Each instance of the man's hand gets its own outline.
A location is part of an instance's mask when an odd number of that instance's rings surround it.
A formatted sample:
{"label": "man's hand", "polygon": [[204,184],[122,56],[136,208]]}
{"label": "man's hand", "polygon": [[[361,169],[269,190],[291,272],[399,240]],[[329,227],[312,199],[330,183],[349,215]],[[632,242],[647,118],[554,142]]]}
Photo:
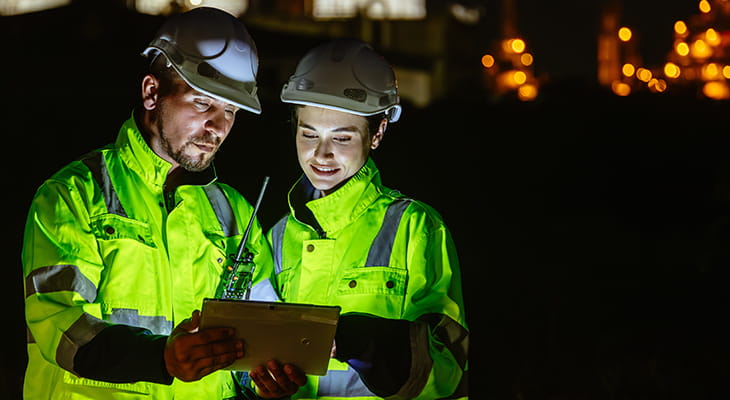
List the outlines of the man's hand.
{"label": "man's hand", "polygon": [[231,364],[236,360],[244,356],[243,341],[234,339],[234,330],[230,328],[212,328],[199,331],[200,311],[195,309],[191,317],[180,323],[172,332],[167,340],[164,356],[167,371],[172,376],[186,382],[198,380],[215,371]]}
{"label": "man's hand", "polygon": [[297,392],[300,386],[306,384],[307,379],[305,374],[298,368],[291,364],[281,364],[275,360],[269,360],[265,366],[259,366],[255,369],[249,372],[249,377],[255,382],[258,396],[265,398],[277,398],[291,395]]}

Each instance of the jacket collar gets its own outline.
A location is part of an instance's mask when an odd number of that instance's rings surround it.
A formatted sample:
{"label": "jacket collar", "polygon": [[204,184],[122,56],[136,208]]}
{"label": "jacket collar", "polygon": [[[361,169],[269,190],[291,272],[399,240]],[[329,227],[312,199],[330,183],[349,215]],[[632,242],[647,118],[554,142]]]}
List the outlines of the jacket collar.
{"label": "jacket collar", "polygon": [[[172,165],[160,157],[151,149],[142,134],[136,122],[134,112],[132,116],[124,122],[119,132],[116,142],[116,146],[119,150],[120,156],[126,165],[138,175],[146,182],[152,185],[160,188],[164,187],[169,172]],[[200,172],[185,172],[184,184],[205,185],[213,182],[218,178],[213,164],[212,163],[211,166]]]}
{"label": "jacket collar", "polygon": [[374,201],[379,197],[383,190],[379,171],[372,159],[368,158],[362,168],[343,185],[331,194],[313,200],[316,191],[304,174],[289,192],[289,201],[290,209],[295,218],[301,222],[306,223],[327,233],[338,231],[349,224],[363,214]]}

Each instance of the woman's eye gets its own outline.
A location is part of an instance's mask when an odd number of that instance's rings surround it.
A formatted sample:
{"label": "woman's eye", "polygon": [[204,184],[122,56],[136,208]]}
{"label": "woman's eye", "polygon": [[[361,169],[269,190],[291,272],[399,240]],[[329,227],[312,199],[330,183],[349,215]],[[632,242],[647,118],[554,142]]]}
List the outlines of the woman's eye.
{"label": "woman's eye", "polygon": [[352,139],[349,137],[335,137],[334,140],[338,142],[343,143],[350,141]]}

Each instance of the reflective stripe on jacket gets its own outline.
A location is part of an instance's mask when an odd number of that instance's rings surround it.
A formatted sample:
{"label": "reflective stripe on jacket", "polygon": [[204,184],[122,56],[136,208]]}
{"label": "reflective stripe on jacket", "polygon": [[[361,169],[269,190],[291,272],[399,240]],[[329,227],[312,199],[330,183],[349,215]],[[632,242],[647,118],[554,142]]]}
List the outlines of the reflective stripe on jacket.
{"label": "reflective stripe on jacket", "polygon": [[[370,158],[360,171],[335,192],[315,200],[300,192],[309,185],[304,176],[289,192],[290,212],[266,234],[272,245],[279,292],[283,301],[342,306],[342,313],[355,312],[367,313],[386,318],[414,321],[441,315],[440,321],[423,331],[424,354],[413,354],[411,377],[399,394],[403,398],[434,399],[465,396],[467,361],[468,333],[465,320],[458,259],[450,233],[437,212],[421,202],[409,199],[383,186],[375,163]],[[323,377],[310,376],[308,383],[291,399],[379,399],[364,384],[354,370],[345,363],[331,359],[329,372]]]}
{"label": "reflective stripe on jacket", "polygon": [[[24,385],[25,399],[127,399],[131,398],[176,399],[224,399],[235,395],[230,371],[218,371],[196,382],[186,383],[176,380],[170,385],[142,382],[117,384],[86,379],[75,375],[73,361],[77,350],[110,324],[123,324],[146,328],[152,333],[164,335],[202,305],[203,297],[213,297],[222,271],[230,263],[229,254],[235,252],[254,208],[234,189],[217,181],[213,168],[191,175],[199,179],[180,186],[166,199],[163,190],[170,164],[158,157],[146,144],[134,121],[131,117],[121,128],[116,142],[66,166],[41,185],[33,199],[26,224],[22,257],[24,277],[26,318],[29,330],[28,363]],[[248,241],[257,267],[254,284],[257,292],[275,293],[267,277],[273,273],[270,251],[257,221]]]}

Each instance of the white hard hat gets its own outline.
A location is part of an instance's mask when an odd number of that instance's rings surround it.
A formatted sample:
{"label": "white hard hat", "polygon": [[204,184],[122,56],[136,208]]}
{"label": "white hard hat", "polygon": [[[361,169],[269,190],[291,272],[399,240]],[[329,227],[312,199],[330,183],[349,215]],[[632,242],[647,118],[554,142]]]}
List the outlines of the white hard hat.
{"label": "white hard hat", "polygon": [[184,13],[172,16],[164,23],[142,54],[149,57],[161,53],[165,55],[178,74],[192,87],[201,92],[257,114],[261,113],[261,106],[257,95],[256,76],[258,68],[258,56],[255,44],[242,22],[230,14],[220,9],[208,7],[199,7]]}
{"label": "white hard hat", "polygon": [[400,100],[397,91],[397,82],[392,66],[367,43],[352,39],[336,39],[311,49],[300,61],[295,72],[283,86],[280,97],[283,102],[297,104],[310,105],[342,111],[364,116],[369,116],[384,112],[391,123],[397,121],[401,112]]}

